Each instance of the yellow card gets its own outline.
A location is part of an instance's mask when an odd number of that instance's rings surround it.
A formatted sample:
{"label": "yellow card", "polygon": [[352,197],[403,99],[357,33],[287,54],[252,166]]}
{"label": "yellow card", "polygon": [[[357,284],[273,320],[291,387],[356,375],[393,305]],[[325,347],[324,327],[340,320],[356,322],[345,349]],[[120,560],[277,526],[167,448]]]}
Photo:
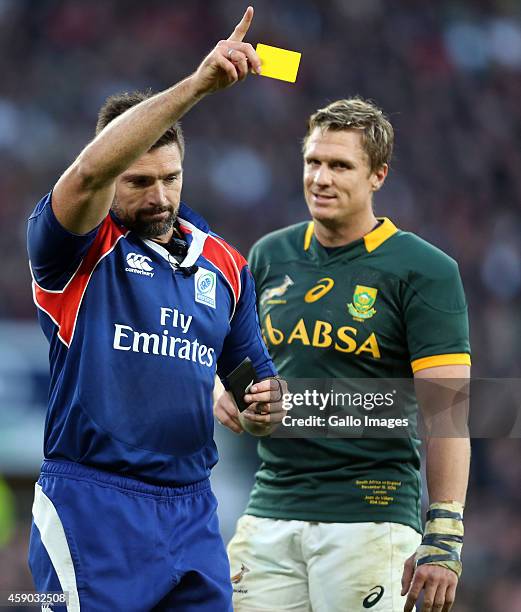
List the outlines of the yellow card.
{"label": "yellow card", "polygon": [[267,77],[278,79],[295,83],[301,56],[301,53],[287,50],[259,43],[257,44],[256,51],[262,63],[261,70],[261,75]]}

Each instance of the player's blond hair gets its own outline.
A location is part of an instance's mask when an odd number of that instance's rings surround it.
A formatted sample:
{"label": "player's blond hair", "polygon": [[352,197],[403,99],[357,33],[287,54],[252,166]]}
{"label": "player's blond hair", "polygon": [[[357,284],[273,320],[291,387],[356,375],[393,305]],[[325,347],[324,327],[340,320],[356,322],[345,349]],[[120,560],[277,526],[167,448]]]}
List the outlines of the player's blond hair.
{"label": "player's blond hair", "polygon": [[337,131],[352,129],[358,129],[362,131],[362,146],[368,157],[371,171],[377,170],[385,164],[389,165],[391,160],[394,140],[394,131],[392,125],[381,109],[372,102],[358,97],[343,99],[332,102],[327,106],[318,110],[309,117],[306,135],[303,140],[303,150],[304,150],[310,135],[316,127],[324,131],[328,130]]}

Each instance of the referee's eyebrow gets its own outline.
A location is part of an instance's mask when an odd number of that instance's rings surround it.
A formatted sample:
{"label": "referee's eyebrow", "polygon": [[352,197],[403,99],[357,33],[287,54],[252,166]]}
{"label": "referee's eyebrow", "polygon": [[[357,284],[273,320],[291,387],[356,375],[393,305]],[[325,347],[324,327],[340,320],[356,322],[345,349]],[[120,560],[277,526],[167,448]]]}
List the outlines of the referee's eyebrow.
{"label": "referee's eyebrow", "polygon": [[173,176],[179,176],[182,172],[182,170],[175,170],[162,175],[151,174],[141,173],[124,173],[121,177],[125,180],[132,181],[146,179],[159,179],[161,180]]}

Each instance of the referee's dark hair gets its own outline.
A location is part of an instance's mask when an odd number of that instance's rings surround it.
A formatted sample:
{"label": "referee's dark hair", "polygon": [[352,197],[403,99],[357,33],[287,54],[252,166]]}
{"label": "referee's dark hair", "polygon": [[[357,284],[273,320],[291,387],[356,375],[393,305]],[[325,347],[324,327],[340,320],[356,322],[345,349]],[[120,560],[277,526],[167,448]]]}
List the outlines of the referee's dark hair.
{"label": "referee's dark hair", "polygon": [[[114,119],[132,107],[156,95],[150,90],[147,91],[140,91],[126,92],[113,95],[108,98],[99,110],[96,128],[96,136]],[[176,143],[178,145],[181,158],[183,161],[185,149],[185,142],[181,126],[179,122],[175,122],[153,145],[150,149],[155,149],[167,145]]]}

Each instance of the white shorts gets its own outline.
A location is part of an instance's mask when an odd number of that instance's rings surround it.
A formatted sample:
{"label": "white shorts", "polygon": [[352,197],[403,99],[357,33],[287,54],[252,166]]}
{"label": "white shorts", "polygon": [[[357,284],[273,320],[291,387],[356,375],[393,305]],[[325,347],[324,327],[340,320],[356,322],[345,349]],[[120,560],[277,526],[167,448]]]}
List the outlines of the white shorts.
{"label": "white shorts", "polygon": [[410,527],[396,523],[321,523],[292,520],[277,520],[244,515],[239,519],[236,532],[228,547],[234,592],[233,599],[235,612],[364,612],[369,609],[378,612],[402,612],[406,597],[400,596],[403,565],[406,559],[415,552],[421,541],[421,535]]}

